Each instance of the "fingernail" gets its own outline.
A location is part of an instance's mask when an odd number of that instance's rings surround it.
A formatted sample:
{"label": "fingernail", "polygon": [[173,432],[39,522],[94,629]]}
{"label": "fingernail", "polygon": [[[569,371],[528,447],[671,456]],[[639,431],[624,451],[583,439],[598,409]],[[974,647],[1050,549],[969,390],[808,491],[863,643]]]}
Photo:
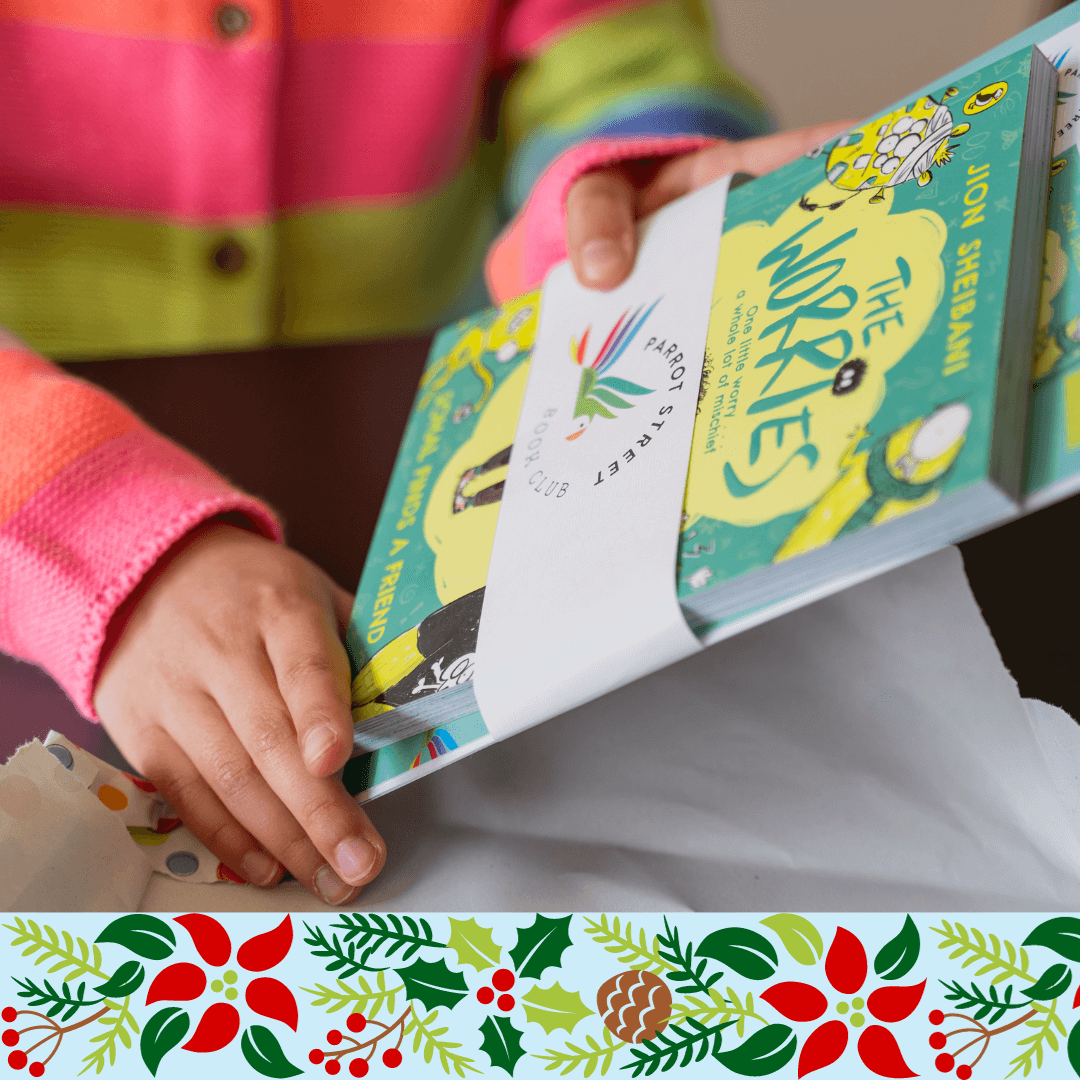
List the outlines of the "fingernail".
{"label": "fingernail", "polygon": [[342,881],[328,864],[324,864],[315,874],[314,881],[316,888],[323,899],[327,904],[336,905],[344,902],[353,892],[353,888]]}
{"label": "fingernail", "polygon": [[242,869],[249,883],[256,885],[264,885],[269,883],[277,873],[278,865],[275,859],[264,853],[256,851],[246,853],[242,860]]}
{"label": "fingernail", "polygon": [[308,731],[304,740],[303,753],[306,764],[310,767],[317,765],[322,757],[335,741],[334,731],[328,725],[318,725]]}
{"label": "fingernail", "polygon": [[358,885],[366,878],[375,862],[377,856],[374,847],[364,839],[354,837],[341,841],[335,850],[335,858],[339,872],[344,879]]}
{"label": "fingernail", "polygon": [[622,271],[626,264],[628,255],[624,246],[611,239],[604,238],[590,241],[584,245],[581,254],[581,264],[584,277],[591,282],[600,282],[609,279]]}

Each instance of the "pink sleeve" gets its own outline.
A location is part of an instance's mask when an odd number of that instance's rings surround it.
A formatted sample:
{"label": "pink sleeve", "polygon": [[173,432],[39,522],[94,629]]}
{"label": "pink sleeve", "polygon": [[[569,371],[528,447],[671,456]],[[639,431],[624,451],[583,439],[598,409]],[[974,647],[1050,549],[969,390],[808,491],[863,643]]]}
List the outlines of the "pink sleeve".
{"label": "pink sleeve", "polygon": [[490,247],[485,266],[487,284],[494,301],[501,303],[539,286],[550,269],[568,257],[566,242],[565,201],[571,185],[586,172],[619,162],[647,158],[662,158],[690,152],[712,144],[716,139],[694,136],[629,136],[616,138],[596,138],[574,146],[555,159],[538,180],[525,204]]}
{"label": "pink sleeve", "polygon": [[142,423],[127,408],[100,389],[67,375],[0,331],[0,650],[41,665],[59,682],[85,717],[96,720],[92,699],[101,650],[112,614],[170,545],[203,521],[229,511],[241,512],[259,533],[280,542],[281,526],[269,507],[236,489],[203,462]]}

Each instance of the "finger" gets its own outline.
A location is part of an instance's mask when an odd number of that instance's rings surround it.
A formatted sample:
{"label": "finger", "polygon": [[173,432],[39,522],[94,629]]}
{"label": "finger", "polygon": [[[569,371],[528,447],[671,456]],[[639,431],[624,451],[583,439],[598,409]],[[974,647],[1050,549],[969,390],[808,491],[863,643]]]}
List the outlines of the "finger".
{"label": "finger", "polygon": [[355,599],[354,595],[341,588],[331,581],[329,585],[329,594],[337,624],[339,636],[343,638],[350,622]]}
{"label": "finger", "polygon": [[328,776],[344,766],[353,750],[353,724],[351,712],[349,663],[346,653],[331,623],[334,613],[311,606],[309,615],[290,618],[287,631],[275,629],[266,635],[266,650],[276,678],[277,685],[292,720],[305,766],[313,776]]}
{"label": "finger", "polygon": [[[237,663],[222,673],[220,685],[211,686],[216,698],[259,775],[293,816],[296,822],[342,881],[354,886],[364,885],[376,875],[385,861],[385,843],[336,777],[313,777],[306,769],[300,754],[294,724],[282,696],[274,682],[275,672],[266,654],[266,672],[250,670]],[[287,642],[289,638],[288,624],[302,620],[291,619],[277,624],[273,632]],[[288,646],[275,644],[277,655],[287,652]]]}
{"label": "finger", "polygon": [[[356,897],[358,889],[342,881],[256,766],[250,754],[231,727],[219,702],[207,697],[202,708],[186,710],[179,718],[170,713],[165,722],[174,739],[188,754],[194,766],[234,817],[301,882],[328,904],[342,904]],[[295,734],[289,725],[289,736],[299,770],[303,771],[295,745]]]}
{"label": "finger", "polygon": [[723,142],[674,159],[662,168],[641,195],[639,208],[642,215],[650,213],[674,199],[697,189],[724,175],[741,171],[758,177],[785,165],[851,127],[852,121],[835,121],[830,123],[782,132],[756,139],[733,142]]}
{"label": "finger", "polygon": [[152,727],[142,732],[140,769],[170,804],[189,830],[228,868],[251,884],[265,887],[278,883],[284,872],[281,864],[258,844],[253,837],[229,812],[199,773],[189,757],[164,728]]}
{"label": "finger", "polygon": [[587,287],[599,289],[611,289],[621,283],[632,269],[636,246],[635,219],[635,190],[628,177],[618,168],[607,168],[588,173],[578,179],[571,188],[566,201],[568,251],[571,263],[579,282]]}

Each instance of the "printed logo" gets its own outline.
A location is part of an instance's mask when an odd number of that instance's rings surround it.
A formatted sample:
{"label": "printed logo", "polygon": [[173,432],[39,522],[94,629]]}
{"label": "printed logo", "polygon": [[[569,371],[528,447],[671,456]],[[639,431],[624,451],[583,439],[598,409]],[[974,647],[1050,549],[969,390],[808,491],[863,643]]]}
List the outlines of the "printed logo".
{"label": "printed logo", "polygon": [[577,421],[577,429],[565,438],[572,440],[582,435],[596,416],[614,420],[617,414],[611,409],[624,410],[632,408],[635,403],[619,395],[644,396],[655,391],[628,380],[604,374],[618,361],[662,298],[658,298],[643,313],[644,305],[639,306],[631,316],[629,308],[621,315],[591,364],[585,366],[585,357],[591,326],[587,327],[580,341],[572,339],[570,345],[571,359],[583,368],[572,418]]}

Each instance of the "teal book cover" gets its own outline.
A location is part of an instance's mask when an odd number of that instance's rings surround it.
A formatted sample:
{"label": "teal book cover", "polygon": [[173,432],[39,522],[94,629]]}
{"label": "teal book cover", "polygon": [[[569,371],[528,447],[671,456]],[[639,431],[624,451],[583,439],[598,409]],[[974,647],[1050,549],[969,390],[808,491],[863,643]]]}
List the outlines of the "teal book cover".
{"label": "teal book cover", "polygon": [[[1028,48],[884,112],[787,167],[729,194],[687,484],[677,576],[680,598],[829,543],[839,536],[908,514],[990,474],[991,437],[1031,58]],[[477,631],[501,495],[525,387],[541,298],[539,291],[449,326],[435,338],[360,584],[347,642],[353,669],[353,715],[359,734],[378,717],[382,732],[395,708],[467,683],[473,675]],[[346,766],[346,784],[353,792],[380,793],[481,744],[489,735],[478,712],[419,733],[385,737]],[[569,436],[632,411],[637,399],[612,385],[600,395],[584,383],[612,344],[641,326],[630,312],[614,326],[582,327],[583,338],[567,344],[567,362],[582,365],[583,391]]]}

